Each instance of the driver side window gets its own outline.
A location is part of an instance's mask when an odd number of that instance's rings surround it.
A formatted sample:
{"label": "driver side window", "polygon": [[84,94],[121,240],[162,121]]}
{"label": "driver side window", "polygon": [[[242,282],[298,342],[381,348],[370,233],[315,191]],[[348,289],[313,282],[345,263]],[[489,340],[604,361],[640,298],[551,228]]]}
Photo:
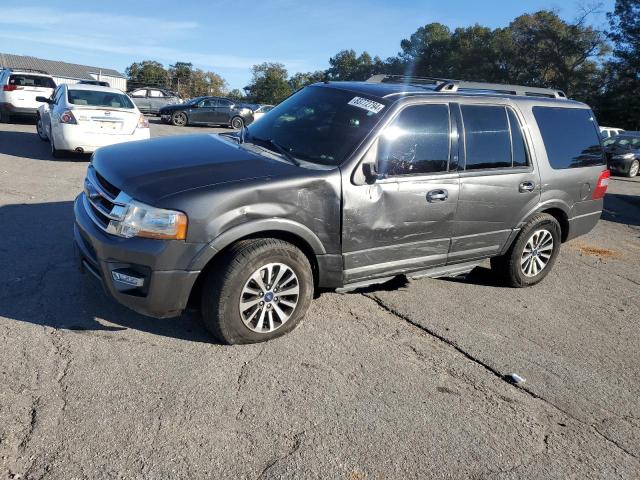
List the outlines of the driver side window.
{"label": "driver side window", "polygon": [[422,175],[447,171],[450,151],[450,131],[449,108],[446,104],[413,105],[404,109],[385,129],[379,137],[378,154],[378,172],[388,176],[411,175]]}

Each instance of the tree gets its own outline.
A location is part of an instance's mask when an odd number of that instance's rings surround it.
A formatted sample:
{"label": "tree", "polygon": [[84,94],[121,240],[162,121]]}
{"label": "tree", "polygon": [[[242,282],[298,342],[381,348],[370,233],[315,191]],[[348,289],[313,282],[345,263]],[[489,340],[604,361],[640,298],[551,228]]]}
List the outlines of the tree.
{"label": "tree", "polygon": [[614,42],[613,59],[606,65],[607,88],[598,109],[601,122],[629,129],[640,130],[640,3],[636,0],[616,0],[614,11],[608,14],[610,25],[609,38]]}
{"label": "tree", "polygon": [[326,72],[328,79],[333,80],[341,80],[345,81],[352,80],[357,80],[362,81],[377,73],[381,73],[385,70],[383,61],[378,57],[373,58],[366,51],[358,56],[354,49],[339,51],[335,56],[329,59],[330,67]]}
{"label": "tree", "polygon": [[237,101],[242,101],[246,100],[246,98],[242,91],[236,88],[228,92],[227,95],[228,98]]}
{"label": "tree", "polygon": [[133,88],[141,86],[158,86],[163,87],[168,85],[169,81],[169,76],[167,71],[161,63],[149,60],[145,60],[140,62],[135,62],[125,69],[125,72],[128,78],[129,85]]}
{"label": "tree", "polygon": [[189,88],[190,95],[191,97],[212,95],[215,96],[221,96],[226,94],[227,86],[227,82],[219,75],[215,73],[201,70],[202,69],[194,69],[191,73]]}
{"label": "tree", "polygon": [[292,89],[288,82],[288,73],[283,64],[266,62],[252,67],[252,78],[251,83],[244,89],[252,102],[260,103],[276,104],[280,102],[292,93]]}
{"label": "tree", "polygon": [[316,72],[297,73],[290,78],[288,82],[292,90],[296,91],[306,86],[316,83],[324,81],[326,79],[327,75],[325,71],[314,71]]}
{"label": "tree", "polygon": [[439,23],[432,23],[419,28],[407,39],[403,39],[400,44],[402,50],[398,56],[404,64],[404,74],[408,75],[453,78],[452,71],[452,34],[448,27]]}

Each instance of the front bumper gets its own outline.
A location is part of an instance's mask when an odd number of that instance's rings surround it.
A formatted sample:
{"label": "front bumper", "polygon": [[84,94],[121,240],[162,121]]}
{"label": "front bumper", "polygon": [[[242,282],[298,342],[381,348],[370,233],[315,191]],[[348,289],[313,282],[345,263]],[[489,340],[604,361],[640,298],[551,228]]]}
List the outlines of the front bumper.
{"label": "front bumper", "polygon": [[628,174],[629,170],[632,163],[635,159],[610,159],[607,164],[608,168],[613,172],[623,174]]}
{"label": "front bumper", "polygon": [[[83,198],[84,193],[77,197],[74,203],[75,222],[74,227],[74,245],[79,262],[85,272],[89,273],[99,280],[107,293],[120,303],[139,313],[157,318],[178,317],[186,307],[191,291],[200,272],[186,269],[191,261],[203,247],[203,245],[184,242],[137,238],[121,238],[108,234],[95,225],[85,210]],[[114,270],[131,274],[144,279],[144,284],[139,287],[133,287],[114,280],[113,275]]]}
{"label": "front bumper", "polygon": [[56,148],[60,150],[71,151],[81,148],[84,152],[89,153],[93,152],[100,147],[132,141],[145,140],[150,138],[150,128],[136,128],[132,134],[111,134],[86,132],[81,125],[59,125],[59,128],[54,129],[54,140]]}

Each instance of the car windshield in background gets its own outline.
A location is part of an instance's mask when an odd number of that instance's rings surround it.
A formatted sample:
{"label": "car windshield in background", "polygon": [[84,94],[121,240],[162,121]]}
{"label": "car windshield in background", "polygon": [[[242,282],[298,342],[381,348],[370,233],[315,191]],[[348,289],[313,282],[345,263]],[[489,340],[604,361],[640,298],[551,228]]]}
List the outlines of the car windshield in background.
{"label": "car windshield in background", "polygon": [[13,85],[26,87],[56,88],[55,82],[51,78],[34,75],[12,74],[9,79],[9,85]]}
{"label": "car windshield in background", "polygon": [[96,91],[88,90],[68,90],[68,100],[70,104],[81,106],[134,109],[134,105],[126,95],[113,92]]}
{"label": "car windshield in background", "polygon": [[308,87],[293,95],[277,106],[264,118],[248,127],[247,141],[275,142],[296,159],[327,165],[340,165],[380,119],[386,105],[377,100],[368,99],[353,93],[326,87]]}
{"label": "car windshield in background", "polygon": [[616,145],[619,146],[632,148],[636,148],[640,147],[640,137],[622,137],[618,136],[616,137],[610,138],[604,141],[604,146]]}

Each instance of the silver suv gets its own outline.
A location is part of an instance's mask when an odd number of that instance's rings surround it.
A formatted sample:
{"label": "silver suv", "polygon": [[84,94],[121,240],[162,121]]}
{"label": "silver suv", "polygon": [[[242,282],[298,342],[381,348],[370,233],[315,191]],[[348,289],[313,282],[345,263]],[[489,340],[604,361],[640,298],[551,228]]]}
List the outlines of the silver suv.
{"label": "silver suv", "polygon": [[608,177],[596,119],[587,105],[567,99],[562,92],[546,89],[434,79],[379,76],[367,82],[331,82],[312,85],[289,97],[261,120],[235,133],[168,137],[103,148],[94,153],[83,192],[75,202],[75,240],[81,264],[100,281],[116,300],[139,312],[157,317],[176,316],[190,303],[201,308],[204,322],[215,336],[227,343],[251,343],[270,339],[292,330],[305,314],[315,291],[326,288],[347,290],[386,280],[396,275],[441,277],[464,274],[486,259],[508,286],[525,287],[538,283],[552,270],[562,243],[590,231],[600,219]]}

